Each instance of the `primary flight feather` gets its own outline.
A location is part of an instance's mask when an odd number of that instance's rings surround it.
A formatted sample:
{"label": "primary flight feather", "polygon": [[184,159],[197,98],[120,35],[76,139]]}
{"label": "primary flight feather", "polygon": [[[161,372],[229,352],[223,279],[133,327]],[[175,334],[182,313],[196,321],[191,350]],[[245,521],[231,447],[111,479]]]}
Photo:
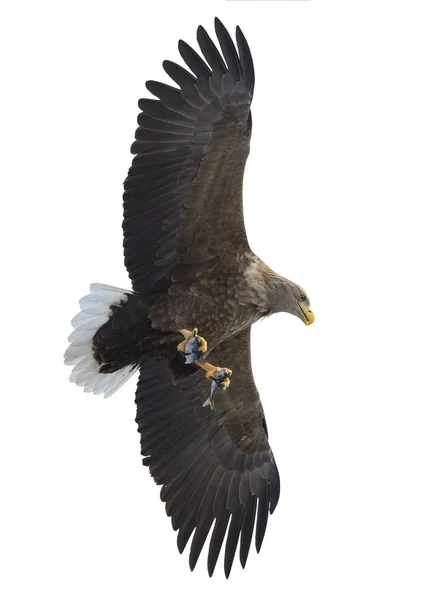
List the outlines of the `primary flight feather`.
{"label": "primary flight feather", "polygon": [[256,550],[260,550],[269,517],[278,503],[280,487],[278,470],[268,440],[265,418],[251,369],[250,336],[251,325],[263,317],[283,310],[297,316],[307,325],[314,320],[307,295],[300,286],[274,273],[250,250],[244,226],[242,197],[243,175],[249,151],[252,123],[250,108],[254,90],[254,69],[250,50],[241,29],[236,28],[236,47],[220,20],[214,20],[220,51],[202,26],[197,29],[197,39],[203,58],[185,42],[179,41],[179,51],[189,70],[167,60],[162,66],[178,87],[148,80],[146,87],[157,99],[140,99],[138,125],[131,153],[135,154],[124,185],[124,256],[133,291],[92,283],[90,294],[80,301],[81,311],[75,318],[64,361],[73,366],[71,380],[89,392],[110,396],[139,368],[140,374],[136,395],[137,417],[143,461],[158,484],[174,529],[178,531],[177,544],[181,553],[191,537],[189,564],[193,570],[212,526],[208,557],[208,571],[211,576],[225,540],[224,569],[228,577],[239,542],[240,562],[244,568],[254,533]]}

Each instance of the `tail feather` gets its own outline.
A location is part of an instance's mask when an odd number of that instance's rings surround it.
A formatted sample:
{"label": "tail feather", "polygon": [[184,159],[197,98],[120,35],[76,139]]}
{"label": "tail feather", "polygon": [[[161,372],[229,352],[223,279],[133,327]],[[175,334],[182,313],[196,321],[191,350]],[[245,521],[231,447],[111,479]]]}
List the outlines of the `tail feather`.
{"label": "tail feather", "polygon": [[[107,318],[106,314],[95,314],[91,315],[83,311],[82,311],[73,318],[71,322],[72,326],[77,330],[83,331],[90,330],[98,328],[106,322],[107,322]],[[103,306],[98,308],[101,312],[103,310]]]}
{"label": "tail feather", "polygon": [[71,342],[64,355],[65,364],[73,366],[70,381],[84,388],[84,392],[90,392],[108,397],[118,390],[138,369],[138,364],[130,364],[110,373],[100,373],[101,366],[94,357],[92,340],[95,334],[112,316],[112,306],[121,306],[126,302],[131,293],[127,290],[102,284],[91,284],[90,289],[90,294],[80,300],[81,311],[73,318],[72,323],[74,330],[67,340]]}

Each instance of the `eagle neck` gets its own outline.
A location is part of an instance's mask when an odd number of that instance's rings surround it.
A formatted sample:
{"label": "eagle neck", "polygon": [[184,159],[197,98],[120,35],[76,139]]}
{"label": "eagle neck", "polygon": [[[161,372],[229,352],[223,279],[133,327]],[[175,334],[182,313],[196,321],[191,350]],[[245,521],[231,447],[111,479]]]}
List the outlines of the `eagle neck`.
{"label": "eagle neck", "polygon": [[250,257],[249,263],[244,273],[250,292],[251,303],[255,304],[262,316],[267,316],[280,310],[277,303],[277,298],[280,293],[280,289],[283,285],[282,280],[283,278],[276,273],[270,268],[260,259],[255,254]]}

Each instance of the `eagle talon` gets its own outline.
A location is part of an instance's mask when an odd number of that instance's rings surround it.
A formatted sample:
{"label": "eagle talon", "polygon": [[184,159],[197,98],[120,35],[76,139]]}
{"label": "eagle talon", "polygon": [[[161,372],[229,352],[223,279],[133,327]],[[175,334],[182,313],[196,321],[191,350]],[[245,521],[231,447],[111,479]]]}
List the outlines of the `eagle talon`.
{"label": "eagle talon", "polygon": [[206,401],[203,404],[203,406],[211,405],[211,409],[214,409],[214,404],[213,400],[216,393],[220,388],[223,392],[229,387],[230,383],[230,378],[233,372],[229,369],[224,367],[215,367],[211,365],[208,365],[208,369],[206,373],[206,377],[212,381],[210,394]]}
{"label": "eagle talon", "polygon": [[185,358],[185,364],[194,364],[206,371],[205,375],[211,382],[211,387],[210,394],[203,406],[210,405],[213,410],[213,398],[218,390],[224,391],[229,387],[232,370],[225,367],[217,367],[201,359],[203,355],[207,350],[207,343],[205,339],[198,335],[198,328],[192,330],[182,329],[178,331],[184,336],[184,340],[178,344],[177,349]]}
{"label": "eagle talon", "polygon": [[198,329],[194,327],[193,331],[184,329],[180,330],[180,332],[185,338],[182,342],[178,344],[177,349],[180,353],[182,353],[185,359],[185,364],[190,364],[200,360],[201,356],[207,351],[207,343],[205,339],[198,335]]}
{"label": "eagle talon", "polygon": [[225,389],[229,386],[230,382],[229,378],[231,377],[232,373],[230,369],[223,367],[214,367],[206,372],[206,377],[217,383],[217,384],[221,389]]}

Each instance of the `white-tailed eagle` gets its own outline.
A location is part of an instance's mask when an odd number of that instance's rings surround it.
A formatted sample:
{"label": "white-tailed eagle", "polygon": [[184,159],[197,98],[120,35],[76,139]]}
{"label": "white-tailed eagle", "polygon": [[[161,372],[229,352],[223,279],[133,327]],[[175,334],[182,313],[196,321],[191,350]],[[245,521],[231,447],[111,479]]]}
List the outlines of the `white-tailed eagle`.
{"label": "white-tailed eagle", "polygon": [[181,40],[178,49],[189,70],[167,60],[162,65],[177,87],[149,80],[145,86],[157,99],[141,99],[133,161],[124,184],[124,254],[133,292],[98,284],[91,285],[90,294],[80,301],[81,312],[72,320],[74,328],[65,356],[66,364],[74,365],[71,380],[89,392],[111,396],[138,368],[140,372],[136,395],[137,417],[143,461],[158,484],[174,529],[178,531],[177,545],[181,553],[192,535],[189,563],[193,570],[212,526],[208,558],[208,574],[212,574],[225,539],[224,568],[228,577],[239,541],[240,564],[245,565],[254,532],[257,552],[263,541],[269,513],[273,513],[279,498],[279,474],[269,442],[264,413],[252,374],[250,352],[250,327],[261,318],[281,310],[297,316],[307,325],[315,320],[304,289],[272,271],[250,250],[244,226],[242,196],[243,178],[252,129],[251,107],[254,85],[254,72],[251,54],[242,30],[236,28],[236,46],[218,18],[214,23],[220,51],[202,26],[198,28],[197,38],[203,57]]}

